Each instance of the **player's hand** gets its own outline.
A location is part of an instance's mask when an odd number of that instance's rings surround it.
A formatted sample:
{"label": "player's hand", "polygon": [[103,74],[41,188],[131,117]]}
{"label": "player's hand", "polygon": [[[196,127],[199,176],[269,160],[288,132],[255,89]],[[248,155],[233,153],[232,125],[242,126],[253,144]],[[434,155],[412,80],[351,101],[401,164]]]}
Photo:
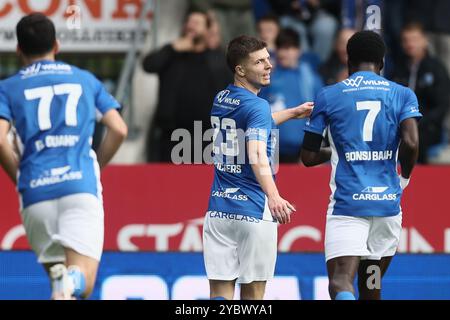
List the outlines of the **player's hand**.
{"label": "player's hand", "polygon": [[403,191],[406,187],[407,187],[410,181],[410,178],[405,178],[401,175],[399,175],[400,181],[400,185]]}
{"label": "player's hand", "polygon": [[312,112],[314,107],[314,103],[312,102],[307,102],[305,103],[300,105],[294,108],[293,109],[294,115],[294,119],[297,119],[306,118],[310,116]]}
{"label": "player's hand", "polygon": [[181,52],[185,52],[192,51],[194,47],[194,43],[192,37],[186,36],[183,37],[176,40],[172,43],[172,46],[175,51]]}
{"label": "player's hand", "polygon": [[290,222],[290,215],[297,210],[287,201],[282,198],[278,195],[277,196],[271,197],[268,198],[268,205],[272,215],[280,224],[285,224]]}

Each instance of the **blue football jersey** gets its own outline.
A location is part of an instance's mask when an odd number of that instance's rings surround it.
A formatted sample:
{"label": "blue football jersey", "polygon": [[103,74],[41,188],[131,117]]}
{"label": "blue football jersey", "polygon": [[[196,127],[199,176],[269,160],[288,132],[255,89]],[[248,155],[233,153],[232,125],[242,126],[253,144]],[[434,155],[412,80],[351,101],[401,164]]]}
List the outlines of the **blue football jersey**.
{"label": "blue football jersey", "polygon": [[0,117],[9,121],[15,126],[23,147],[18,178],[18,190],[21,196],[22,206],[26,207],[35,203],[77,193],[89,193],[101,198],[102,189],[99,176],[99,168],[95,153],[91,147],[95,121],[100,120],[103,114],[114,108],[119,108],[119,104],[106,90],[100,81],[90,73],[63,62],[45,61],[38,61],[22,69],[15,75],[0,82]]}
{"label": "blue football jersey", "polygon": [[317,98],[313,112],[305,127],[305,131],[323,135],[327,129],[332,151],[331,162],[332,168],[330,186],[332,192],[327,214],[357,216],[391,216],[396,215],[401,211],[400,202],[402,192],[397,171],[397,162],[400,139],[400,123],[404,120],[411,117],[420,118],[418,102],[414,92],[410,89],[390,81],[372,72],[356,72],[347,79],[334,85],[323,88]]}
{"label": "blue football jersey", "polygon": [[211,122],[214,129],[213,149],[215,172],[210,197],[208,210],[243,215],[244,218],[249,216],[264,220],[274,221],[267,204],[267,198],[260,186],[252,170],[247,153],[246,142],[250,140],[266,141],[269,160],[273,166],[276,141],[275,123],[272,118],[270,107],[267,101],[245,89],[234,85],[229,85],[226,90],[219,92],[215,97],[211,113]]}

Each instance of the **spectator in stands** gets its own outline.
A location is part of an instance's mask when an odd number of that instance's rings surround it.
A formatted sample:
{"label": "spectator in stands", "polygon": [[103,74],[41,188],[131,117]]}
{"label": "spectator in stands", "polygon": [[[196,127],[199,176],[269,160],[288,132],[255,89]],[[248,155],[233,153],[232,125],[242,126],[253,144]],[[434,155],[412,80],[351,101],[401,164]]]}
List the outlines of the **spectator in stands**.
{"label": "spectator in stands", "polygon": [[350,38],[356,31],[353,29],[348,28],[344,28],[339,31],[337,38],[335,42],[335,48],[332,54],[328,60],[321,66],[319,70],[320,74],[326,85],[331,85],[344,80],[348,77],[347,58],[347,51],[346,49],[347,43]]}
{"label": "spectator in stands", "polygon": [[[273,59],[276,50],[276,46],[275,42],[280,30],[279,20],[277,15],[272,14],[267,14],[260,19],[257,23],[257,32],[260,39],[266,42],[268,51],[271,56],[271,60]],[[275,59],[271,62],[274,66]]]}
{"label": "spectator in stands", "polygon": [[250,35],[256,35],[255,26],[252,4],[252,0],[190,0],[191,9],[206,11],[214,19],[218,20],[221,30],[221,35],[223,43],[227,43],[236,37],[243,34]]}
{"label": "spectator in stands", "polygon": [[441,143],[444,135],[443,126],[444,119],[449,109],[450,95],[450,82],[447,71],[440,60],[430,55],[428,51],[428,42],[422,25],[415,23],[410,23],[403,28],[402,33],[402,46],[406,58],[396,63],[393,76],[393,80],[411,88],[416,93],[423,116],[420,122],[419,129],[420,142],[419,159],[419,163],[428,163],[428,158],[427,154],[431,146]]}
{"label": "spectator in stands", "polygon": [[283,27],[290,27],[297,31],[301,38],[301,44],[303,52],[311,51],[317,55],[321,62],[326,61],[331,53],[335,34],[338,28],[338,20],[324,8],[334,1],[320,0],[269,0],[272,10],[280,16],[280,22]]}
{"label": "spectator in stands", "polygon": [[207,47],[212,50],[223,48],[223,44],[222,40],[221,29],[219,22],[214,17],[210,17],[210,26],[208,30],[207,37]]}
{"label": "spectator in stands", "polygon": [[[308,63],[302,62],[301,57],[302,53],[299,34],[293,29],[287,28],[281,30],[276,40],[277,51],[276,52],[277,64],[271,76],[271,85],[261,90],[260,96],[268,100],[271,106],[272,112],[276,112],[288,108],[294,107],[308,101],[314,101],[316,95],[323,85],[321,78]],[[280,162],[298,163],[300,158],[300,151],[304,134],[303,129],[306,119],[298,119],[284,123],[279,126],[280,156]]]}
{"label": "spectator in stands", "polygon": [[[421,23],[426,31],[430,44],[430,52],[440,59],[447,69],[447,72],[450,72],[450,21],[449,17],[450,7],[450,1],[446,0],[430,0],[426,1],[420,0],[408,0],[406,7],[406,21],[416,21]],[[447,114],[446,124],[448,131],[448,135],[450,138],[450,113]]]}
{"label": "spectator in stands", "polygon": [[171,133],[178,128],[187,129],[191,134],[191,144],[194,145],[194,121],[202,121],[202,130],[210,128],[210,115],[211,102],[218,91],[224,87],[232,80],[232,76],[226,65],[225,53],[221,50],[207,48],[212,43],[208,41],[210,22],[209,18],[205,12],[195,11],[188,14],[181,37],[170,44],[166,45],[160,49],[147,55],[143,61],[143,67],[146,72],[158,74],[160,82],[159,89],[159,100],[147,141],[147,160],[151,162],[170,162],[172,149],[178,142],[171,142]]}

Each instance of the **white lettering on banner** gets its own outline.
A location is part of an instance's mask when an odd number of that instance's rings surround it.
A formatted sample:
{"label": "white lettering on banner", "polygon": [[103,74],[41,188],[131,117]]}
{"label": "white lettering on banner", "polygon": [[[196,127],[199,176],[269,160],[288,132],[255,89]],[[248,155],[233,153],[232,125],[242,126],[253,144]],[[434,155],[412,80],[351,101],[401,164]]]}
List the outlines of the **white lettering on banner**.
{"label": "white lettering on banner", "polygon": [[[155,251],[160,252],[165,252],[171,250],[186,252],[199,252],[203,250],[202,241],[202,234],[200,228],[202,226],[203,218],[191,220],[185,225],[183,223],[171,224],[162,224],[154,225],[136,224],[124,226],[118,233],[117,241],[119,250],[124,251],[140,251],[139,247],[132,243],[131,239],[137,237],[149,237],[155,239]],[[287,231],[280,237],[278,247],[279,252],[291,252],[293,246],[297,240],[304,239],[309,239],[318,242],[322,242],[323,238],[320,230],[312,226],[297,226]],[[423,253],[431,253],[436,251],[423,236],[413,227],[411,228],[403,228],[398,249],[398,252]],[[450,252],[450,229],[446,229],[445,236],[445,245],[444,252]],[[178,248],[171,247],[169,242],[171,238],[179,237],[181,234],[181,241]]]}
{"label": "white lettering on banner", "polygon": [[434,249],[425,239],[415,228],[410,228],[409,232],[410,232],[409,252],[414,253],[433,253]]}
{"label": "white lettering on banner", "polygon": [[14,27],[22,16],[36,11],[42,12],[54,21],[59,39],[62,43],[61,50],[66,51],[76,52],[85,51],[106,51],[123,52],[128,50],[133,40],[139,37],[139,44],[144,45],[146,36],[150,27],[150,19],[153,13],[149,11],[142,33],[137,34],[136,30],[140,13],[144,7],[146,0],[136,0],[132,1],[116,0],[44,0],[2,0],[0,4],[0,51],[15,51],[16,43]]}
{"label": "white lettering on banner", "polygon": [[[151,275],[133,276],[135,275],[117,275],[106,278],[101,285],[100,299],[105,300],[118,300],[133,299],[156,300],[165,300],[169,299],[169,286],[162,277]],[[170,298],[173,300],[190,300],[209,299],[209,286],[208,279],[204,276],[186,275],[180,277],[173,282]],[[301,295],[298,278],[295,276],[275,276],[272,280],[268,282],[265,293],[264,299],[269,300],[301,300]],[[240,293],[239,285],[235,289],[234,299],[239,301]]]}
{"label": "white lettering on banner", "polygon": [[169,238],[175,235],[179,234],[183,227],[182,223],[171,225],[149,225],[147,228],[146,236],[151,238],[155,238],[155,251],[169,251]]}
{"label": "white lettering on banner", "polygon": [[450,252],[450,228],[446,228],[444,232],[444,252]]}
{"label": "white lettering on banner", "polygon": [[178,224],[166,225],[148,225],[138,224],[128,225],[124,227],[119,231],[118,236],[118,246],[119,250],[124,251],[139,251],[139,249],[136,245],[131,242],[131,238],[136,237],[155,237],[155,251],[169,251],[169,238],[179,234],[183,227],[183,223],[176,223]]}
{"label": "white lettering on banner", "polygon": [[329,293],[329,280],[327,276],[317,276],[315,277],[314,278],[314,292],[313,290],[314,295],[313,299],[316,300],[331,300]]}
{"label": "white lettering on banner", "polygon": [[180,251],[184,252],[197,251],[202,251],[203,247],[202,240],[202,234],[199,229],[199,226],[202,226],[203,222],[203,218],[198,218],[200,219],[195,219],[190,221],[190,223],[186,227],[182,239],[180,246]]}
{"label": "white lettering on banner", "polygon": [[279,252],[287,252],[291,251],[291,248],[295,241],[302,238],[307,238],[311,239],[316,242],[322,242],[322,234],[320,230],[311,226],[299,226],[293,228],[286,232],[280,240],[278,247]]}
{"label": "white lettering on banner", "polygon": [[169,300],[169,292],[168,285],[162,277],[151,275],[138,276],[134,275],[117,275],[115,276],[111,276],[105,279],[101,285],[101,291],[100,296],[102,300],[165,300]]}
{"label": "white lettering on banner", "polygon": [[[203,218],[189,220],[185,225],[181,223],[164,225],[166,224],[153,225],[137,224],[127,225],[120,229],[117,238],[117,246],[120,251],[140,251],[141,249],[131,241],[133,237],[151,237],[155,238],[155,250],[159,252],[173,251],[194,252],[202,252],[202,239],[201,226]],[[437,251],[415,227],[403,228],[401,234],[397,252],[402,253],[433,253]],[[308,239],[318,242],[322,242],[323,240],[321,231],[313,226],[297,226],[284,233],[280,238],[278,248],[279,252],[293,252],[292,248],[296,241],[302,239]],[[0,250],[13,250],[19,239],[25,237],[25,229],[21,223],[12,227],[4,233],[0,239]],[[444,229],[444,241],[443,252],[450,253],[450,228]],[[170,246],[170,239],[181,236],[181,241],[179,247]],[[150,250],[147,246],[144,250]]]}
{"label": "white lettering on banner", "polygon": [[147,237],[155,239],[155,250],[159,252],[165,252],[170,250],[169,239],[178,236],[182,232],[182,239],[178,251],[188,252],[190,251],[199,252],[203,250],[202,241],[202,234],[199,228],[203,223],[203,218],[199,218],[197,219],[189,220],[186,224],[182,223],[170,224],[154,224],[150,225],[138,224],[128,225],[124,227],[119,231],[117,240],[119,250],[124,251],[139,251],[139,249],[136,245],[132,243],[131,238],[138,237]]}
{"label": "white lettering on banner", "polygon": [[25,229],[22,224],[19,225],[15,226],[8,231],[4,236],[1,242],[1,246],[0,249],[3,250],[12,250],[15,242],[20,238],[26,236]]}
{"label": "white lettering on banner", "polygon": [[[434,249],[418,231],[416,228],[412,227],[410,228],[403,228],[401,233],[400,240],[397,252],[402,253],[432,253],[436,251]],[[448,253],[447,249],[444,247],[444,251]]]}

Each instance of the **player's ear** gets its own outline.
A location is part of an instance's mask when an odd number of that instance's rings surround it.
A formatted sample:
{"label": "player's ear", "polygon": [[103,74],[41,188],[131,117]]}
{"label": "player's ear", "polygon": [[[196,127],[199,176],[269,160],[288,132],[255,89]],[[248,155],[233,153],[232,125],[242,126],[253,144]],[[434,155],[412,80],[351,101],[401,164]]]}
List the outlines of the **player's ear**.
{"label": "player's ear", "polygon": [[60,41],[58,40],[56,40],[53,48],[53,52],[55,55],[59,53],[60,49]]}
{"label": "player's ear", "polygon": [[239,77],[243,77],[245,76],[245,72],[244,68],[240,65],[237,65],[235,69],[237,75],[241,76]]}
{"label": "player's ear", "polygon": [[23,61],[25,61],[25,57],[22,51],[18,45],[16,47],[16,53],[19,58]]}

